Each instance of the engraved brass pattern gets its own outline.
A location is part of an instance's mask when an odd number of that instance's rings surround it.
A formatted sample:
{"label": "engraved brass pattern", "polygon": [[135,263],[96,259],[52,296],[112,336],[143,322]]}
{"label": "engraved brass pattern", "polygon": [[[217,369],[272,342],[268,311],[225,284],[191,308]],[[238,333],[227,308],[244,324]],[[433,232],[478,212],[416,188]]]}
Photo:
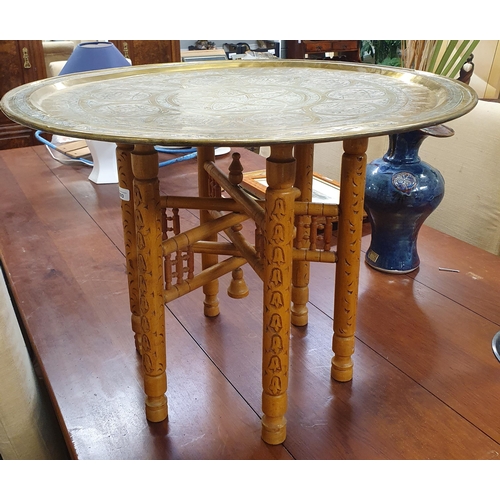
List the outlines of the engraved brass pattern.
{"label": "engraved brass pattern", "polygon": [[139,66],[65,75],[27,84],[7,93],[1,101],[1,108],[10,119],[37,129],[83,138],[130,143],[221,145],[251,145],[285,143],[320,142],[378,135],[414,129],[445,122],[465,114],[475,106],[477,97],[472,89],[460,82],[432,74],[411,70],[371,65],[312,61],[273,60],[269,61],[221,61],[191,64],[183,63]]}

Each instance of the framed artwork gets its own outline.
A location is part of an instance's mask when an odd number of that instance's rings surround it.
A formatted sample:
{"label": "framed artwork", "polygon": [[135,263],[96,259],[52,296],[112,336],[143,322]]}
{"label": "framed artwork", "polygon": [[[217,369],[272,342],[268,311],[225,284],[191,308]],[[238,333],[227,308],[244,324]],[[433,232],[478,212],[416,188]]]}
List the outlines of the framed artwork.
{"label": "framed artwork", "polygon": [[[319,203],[338,204],[340,195],[340,187],[339,183],[317,173],[313,173],[312,196],[312,201],[315,203]],[[263,199],[267,184],[266,180],[265,169],[243,174],[243,182],[240,184],[242,188],[257,198]]]}

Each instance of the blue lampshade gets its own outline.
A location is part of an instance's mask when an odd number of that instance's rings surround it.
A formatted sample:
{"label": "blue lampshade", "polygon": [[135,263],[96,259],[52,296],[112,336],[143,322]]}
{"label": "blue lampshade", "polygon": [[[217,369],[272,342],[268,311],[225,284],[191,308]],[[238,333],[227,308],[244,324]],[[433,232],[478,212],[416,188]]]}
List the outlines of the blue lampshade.
{"label": "blue lampshade", "polygon": [[120,67],[127,66],[131,64],[111,42],[97,41],[95,42],[87,42],[81,43],[77,46],[59,74],[62,75],[87,71]]}
{"label": "blue lampshade", "polygon": [[[130,66],[130,63],[111,42],[95,41],[97,42],[87,42],[81,43],[77,46],[58,75],[64,75],[81,72]],[[87,140],[86,142],[92,156],[92,163],[93,167],[88,179],[97,184],[105,184],[118,183],[117,165],[116,158],[116,144],[114,143],[95,140]]]}

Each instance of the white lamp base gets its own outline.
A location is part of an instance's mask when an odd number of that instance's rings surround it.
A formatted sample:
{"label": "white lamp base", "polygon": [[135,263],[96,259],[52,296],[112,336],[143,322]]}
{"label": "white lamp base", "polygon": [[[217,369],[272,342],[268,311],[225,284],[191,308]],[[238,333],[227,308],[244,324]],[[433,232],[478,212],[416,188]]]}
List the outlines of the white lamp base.
{"label": "white lamp base", "polygon": [[86,142],[92,156],[93,168],[89,176],[89,180],[97,184],[109,184],[118,183],[118,177],[116,157],[116,144],[114,143],[91,140],[87,140]]}

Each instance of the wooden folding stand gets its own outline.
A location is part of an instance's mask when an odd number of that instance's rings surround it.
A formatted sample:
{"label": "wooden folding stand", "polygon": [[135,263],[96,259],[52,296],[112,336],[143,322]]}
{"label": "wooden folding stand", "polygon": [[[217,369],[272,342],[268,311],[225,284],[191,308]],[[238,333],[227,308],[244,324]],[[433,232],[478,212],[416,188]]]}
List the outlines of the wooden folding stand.
{"label": "wooden folding stand", "polygon": [[[262,436],[267,443],[278,444],[285,441],[290,331],[291,323],[302,327],[308,320],[307,305],[310,261],[333,263],[338,261],[332,367],[332,377],[340,382],[351,379],[359,265],[367,139],[344,141],[346,151],[342,165],[345,189],[341,192],[340,205],[312,203],[313,144],[272,146],[266,165],[268,187],[263,201],[256,200],[240,187],[244,174],[239,154],[235,152],[227,175],[214,162],[214,147],[198,147],[199,181],[199,198],[159,195],[158,158],[153,146],[118,145],[117,154],[133,327],[138,351],[142,354],[145,382],[147,419],[154,422],[167,418],[164,304],[203,286],[204,296],[204,315],[218,316],[218,278],[230,272],[237,283],[233,297],[245,297],[248,293],[243,280],[241,267],[247,262],[264,282]],[[313,247],[317,237],[317,218],[329,220],[338,219],[339,237],[337,253],[332,250],[329,236],[321,250]],[[183,232],[180,228],[179,209],[200,209],[200,226]],[[253,219],[256,227],[254,245],[247,241],[240,231],[242,221]],[[194,253],[202,255],[202,271],[195,274]],[[217,241],[218,232],[224,232],[230,242]],[[222,190],[231,197],[223,199]],[[219,256],[227,257],[219,262]]]}

